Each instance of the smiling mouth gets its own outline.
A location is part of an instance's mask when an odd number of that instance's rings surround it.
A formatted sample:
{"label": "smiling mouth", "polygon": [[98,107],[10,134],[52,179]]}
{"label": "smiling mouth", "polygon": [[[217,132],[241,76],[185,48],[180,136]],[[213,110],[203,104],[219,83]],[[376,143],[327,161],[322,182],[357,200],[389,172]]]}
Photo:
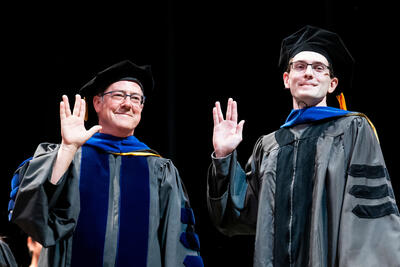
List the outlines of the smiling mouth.
{"label": "smiling mouth", "polygon": [[124,113],[116,113],[116,115],[120,115],[125,116],[134,117],[130,114]]}
{"label": "smiling mouth", "polygon": [[300,84],[300,86],[313,86],[313,87],[317,86],[317,84],[303,83],[304,84]]}

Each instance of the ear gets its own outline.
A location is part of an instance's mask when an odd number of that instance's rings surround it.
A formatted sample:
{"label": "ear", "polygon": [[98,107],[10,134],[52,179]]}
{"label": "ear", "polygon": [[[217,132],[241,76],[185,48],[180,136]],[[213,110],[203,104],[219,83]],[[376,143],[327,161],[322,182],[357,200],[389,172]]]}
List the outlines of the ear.
{"label": "ear", "polygon": [[29,250],[31,251],[33,248],[32,249],[33,244],[33,240],[32,239],[29,235],[27,238],[27,245]]}
{"label": "ear", "polygon": [[335,90],[338,84],[338,79],[339,78],[335,77],[331,79],[330,85],[328,89],[328,93],[333,93]]}
{"label": "ear", "polygon": [[288,72],[284,72],[283,76],[283,80],[285,87],[285,89],[290,89],[289,74]]}
{"label": "ear", "polygon": [[93,105],[96,112],[97,113],[99,112],[101,104],[102,104],[102,98],[99,96],[97,95],[93,97]]}

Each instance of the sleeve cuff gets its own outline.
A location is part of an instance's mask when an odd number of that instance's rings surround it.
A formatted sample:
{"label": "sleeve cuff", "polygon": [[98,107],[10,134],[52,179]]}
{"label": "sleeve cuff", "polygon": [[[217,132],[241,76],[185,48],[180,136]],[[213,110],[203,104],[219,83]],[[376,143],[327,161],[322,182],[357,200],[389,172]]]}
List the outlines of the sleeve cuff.
{"label": "sleeve cuff", "polygon": [[211,155],[213,165],[215,169],[217,177],[224,177],[228,176],[229,172],[232,155],[232,153],[231,153],[224,157],[217,157],[216,158],[215,153],[214,151]]}

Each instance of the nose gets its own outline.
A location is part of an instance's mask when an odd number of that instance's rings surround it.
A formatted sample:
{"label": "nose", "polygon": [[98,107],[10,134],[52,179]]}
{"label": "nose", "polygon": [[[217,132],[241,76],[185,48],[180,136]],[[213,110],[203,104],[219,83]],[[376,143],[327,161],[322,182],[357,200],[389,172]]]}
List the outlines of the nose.
{"label": "nose", "polygon": [[307,65],[306,69],[304,73],[306,76],[313,76],[314,72],[312,68],[312,65]]}
{"label": "nose", "polygon": [[130,99],[128,95],[122,100],[121,105],[122,106],[127,106],[131,107],[132,105],[132,101],[131,103]]}

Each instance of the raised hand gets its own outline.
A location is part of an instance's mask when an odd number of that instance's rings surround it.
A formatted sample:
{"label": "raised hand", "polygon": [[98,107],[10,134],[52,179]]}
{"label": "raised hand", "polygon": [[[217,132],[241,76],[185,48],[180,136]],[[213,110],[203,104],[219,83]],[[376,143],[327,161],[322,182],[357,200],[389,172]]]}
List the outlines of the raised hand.
{"label": "raised hand", "polygon": [[215,106],[213,109],[213,118],[214,122],[213,137],[213,144],[216,157],[224,157],[232,152],[239,145],[242,140],[242,135],[244,120],[237,123],[238,118],[237,107],[237,102],[230,98],[229,97],[226,114],[226,119],[224,119],[221,109],[220,103],[216,102]]}
{"label": "raised hand", "polygon": [[84,119],[86,108],[85,100],[81,99],[80,95],[76,95],[74,107],[72,113],[71,112],[68,98],[65,94],[62,98],[63,100],[60,104],[60,117],[61,125],[62,145],[66,148],[78,149],[81,146],[95,133],[101,129],[101,126],[97,125],[88,130],[87,131],[84,125]]}
{"label": "raised hand", "polygon": [[87,131],[84,125],[84,118],[86,110],[86,105],[84,100],[78,95],[76,95],[75,100],[74,108],[71,114],[69,102],[67,96],[62,97],[63,101],[60,104],[60,114],[61,128],[62,142],[59,150],[58,151],[57,158],[54,164],[50,181],[53,184],[57,184],[70,165],[77,150],[95,133],[101,130],[101,126],[97,125],[88,130]]}

